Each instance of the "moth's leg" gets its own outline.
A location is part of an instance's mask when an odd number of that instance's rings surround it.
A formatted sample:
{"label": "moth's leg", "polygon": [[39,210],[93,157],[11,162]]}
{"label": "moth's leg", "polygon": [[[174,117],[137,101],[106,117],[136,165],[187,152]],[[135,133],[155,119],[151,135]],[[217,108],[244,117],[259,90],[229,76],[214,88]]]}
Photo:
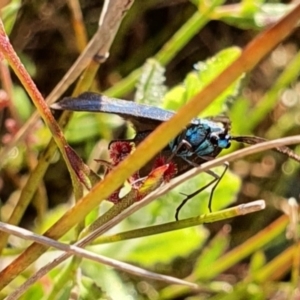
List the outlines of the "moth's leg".
{"label": "moth's leg", "polygon": [[212,185],[214,185],[211,191],[208,204],[209,211],[212,212],[211,206],[214,192],[222,178],[223,178],[227,170],[228,170],[229,165],[226,161],[226,163],[224,163],[225,168],[220,177],[219,175],[218,175],[214,172],[210,170],[206,171],[204,171],[213,177],[215,178],[203,187],[197,190],[193,193],[188,195],[186,194],[180,193],[182,194],[186,196],[186,197],[178,207],[177,207],[175,215],[175,218],[178,222],[179,217],[179,213],[183,206],[192,198],[207,188]]}
{"label": "moth's leg", "polygon": [[[180,143],[176,146],[175,150],[171,152],[173,153],[171,155],[168,159],[168,162],[172,160],[174,157],[175,156],[178,154],[180,149],[184,147],[184,146],[189,149],[193,149],[192,148],[191,144],[187,141],[183,139],[182,139]],[[180,155],[179,157],[181,157]]]}

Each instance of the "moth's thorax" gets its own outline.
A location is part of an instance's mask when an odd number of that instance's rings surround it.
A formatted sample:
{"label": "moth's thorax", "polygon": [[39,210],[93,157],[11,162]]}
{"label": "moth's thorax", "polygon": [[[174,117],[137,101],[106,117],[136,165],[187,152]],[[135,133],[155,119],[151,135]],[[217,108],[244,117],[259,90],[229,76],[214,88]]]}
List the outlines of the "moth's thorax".
{"label": "moth's thorax", "polygon": [[204,120],[197,119],[199,120],[194,120],[193,124],[191,124],[179,135],[175,139],[170,142],[169,146],[173,152],[176,152],[176,155],[180,156],[183,158],[187,158],[195,155],[201,157],[209,157],[213,158],[220,153],[222,149],[230,147],[230,141],[231,137],[228,133],[228,126],[225,126],[223,123],[213,122],[212,121],[203,119]]}

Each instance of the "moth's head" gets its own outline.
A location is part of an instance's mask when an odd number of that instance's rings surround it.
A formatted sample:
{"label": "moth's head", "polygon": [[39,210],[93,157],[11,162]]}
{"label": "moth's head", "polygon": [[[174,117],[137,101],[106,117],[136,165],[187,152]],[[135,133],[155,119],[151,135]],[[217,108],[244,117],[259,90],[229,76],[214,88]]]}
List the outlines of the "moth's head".
{"label": "moth's head", "polygon": [[227,132],[225,129],[224,131],[218,132],[212,132],[209,137],[212,144],[218,147],[218,148],[225,149],[229,148],[231,145],[231,137]]}
{"label": "moth's head", "polygon": [[226,117],[220,116],[212,119],[210,120],[214,122],[215,126],[212,126],[212,132],[210,133],[210,137],[209,137],[212,144],[219,148],[224,149],[229,148],[231,145],[231,136],[229,133],[231,126],[230,120]]}

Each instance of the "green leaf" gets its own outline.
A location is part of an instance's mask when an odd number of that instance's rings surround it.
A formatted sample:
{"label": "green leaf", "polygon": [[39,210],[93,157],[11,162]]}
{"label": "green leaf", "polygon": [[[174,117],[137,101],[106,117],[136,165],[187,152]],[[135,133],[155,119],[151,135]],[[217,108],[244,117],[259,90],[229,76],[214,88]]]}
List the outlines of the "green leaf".
{"label": "green leaf", "polygon": [[152,236],[135,240],[130,243],[126,242],[126,246],[119,253],[118,258],[132,262],[135,264],[141,264],[144,266],[152,266],[158,263],[167,264],[171,262],[178,257],[187,256],[200,247],[205,241],[207,237],[207,231],[202,227],[192,227],[194,228],[189,228]]}
{"label": "green leaf", "polygon": [[212,17],[216,20],[220,20],[228,24],[238,28],[245,29],[261,29],[271,24],[276,22],[287,13],[295,6],[291,5],[288,5],[280,3],[272,3],[262,4],[266,1],[257,0],[255,1],[251,0],[243,1],[241,5],[237,4],[231,8],[225,6],[217,8]]}
{"label": "green leaf", "polygon": [[225,252],[229,245],[230,240],[229,239],[229,235],[222,232],[215,236],[203,250],[197,260],[194,266],[194,269],[193,274],[194,274],[196,278],[205,278],[205,272],[202,271],[209,267],[213,263]]}
{"label": "green leaf", "polygon": [[157,106],[160,104],[163,97],[166,91],[166,88],[164,84],[165,80],[165,68],[160,65],[156,60],[152,59],[148,59],[142,69],[142,74],[136,86],[137,88],[134,101],[138,103],[148,104],[150,105]]}
{"label": "green leaf", "polygon": [[13,100],[14,105],[17,109],[18,114],[22,121],[24,121],[24,122],[31,116],[33,109],[31,102],[23,88],[19,87],[21,86],[14,85],[13,88],[13,97],[12,102]]}
{"label": "green leaf", "polygon": [[12,30],[13,27],[19,10],[21,6],[21,1],[19,0],[11,0],[10,3],[1,9],[1,17],[3,21],[6,33],[7,33],[8,36]]}
{"label": "green leaf", "polygon": [[[84,274],[90,278],[92,278],[98,289],[101,288],[108,295],[108,299],[130,299],[130,295],[137,293],[131,288],[130,283],[128,284],[124,283],[118,274],[118,271],[93,261],[87,260],[83,260],[82,266]],[[104,295],[101,296],[104,297]]]}
{"label": "green leaf", "polygon": [[39,283],[32,286],[27,290],[26,291],[20,298],[18,298],[19,300],[36,299],[43,299],[43,297],[45,294],[44,288],[42,284],[42,283],[39,282]]}
{"label": "green leaf", "polygon": [[268,25],[272,22],[272,23],[276,22],[287,13],[293,9],[295,5],[288,5],[280,3],[268,3],[261,6],[259,11],[254,15],[255,24],[259,27],[262,27]]}
{"label": "green leaf", "polygon": [[258,271],[259,273],[261,269],[266,263],[266,258],[265,253],[261,250],[259,251],[257,251],[252,255],[250,264],[249,273],[253,276],[257,275]]}
{"label": "green leaf", "polygon": [[[215,78],[229,65],[236,59],[241,52],[240,48],[236,47],[234,47],[223,50],[213,57],[204,62],[198,62],[194,67],[195,70],[189,73],[182,84],[171,89],[165,96],[163,102],[163,107],[167,109],[176,110],[192,98],[197,93],[198,93]],[[237,96],[239,92],[242,78],[239,78],[236,82],[229,87],[210,105],[207,108],[200,116],[214,116],[225,112],[228,106],[228,102]]]}
{"label": "green leaf", "polygon": [[65,134],[68,142],[73,143],[79,143],[83,141],[88,140],[92,138],[99,137],[100,135],[107,139],[111,139],[111,132],[114,128],[118,128],[119,126],[125,122],[119,117],[115,115],[109,114],[111,115],[105,114],[93,114],[85,112],[77,112],[74,116],[69,123]]}
{"label": "green leaf", "polygon": [[108,297],[99,286],[97,286],[95,282],[91,278],[84,276],[81,277],[80,286],[80,299],[83,300],[90,300],[95,299],[100,300],[109,299]]}

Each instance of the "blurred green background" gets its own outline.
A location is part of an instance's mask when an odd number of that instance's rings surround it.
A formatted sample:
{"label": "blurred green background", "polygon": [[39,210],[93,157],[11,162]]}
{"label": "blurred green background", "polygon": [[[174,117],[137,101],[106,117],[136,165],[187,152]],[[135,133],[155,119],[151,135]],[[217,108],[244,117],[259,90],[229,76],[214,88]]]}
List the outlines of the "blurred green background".
{"label": "blurred green background", "polygon": [[[206,286],[209,290],[197,292],[182,288],[168,288],[165,284],[147,281],[86,261],[81,264],[83,275],[79,299],[209,299],[287,299],[296,295],[299,278],[294,274],[297,269],[289,259],[285,269],[276,261],[293,242],[285,236],[285,227],[276,233],[273,239],[251,250],[247,241],[280,217],[288,206],[288,199],[292,197],[298,199],[300,191],[299,165],[281,154],[269,151],[233,162],[214,195],[213,209],[217,210],[234,203],[245,203],[258,199],[266,199],[267,210],[247,216],[165,234],[91,248],[96,252],[139,265],[157,272],[188,279]],[[262,30],[293,7],[286,1],[228,1],[215,7],[208,16],[202,13],[211,5],[210,1],[170,0],[135,1],[124,19],[112,46],[108,60],[102,65],[93,83],[93,89],[110,96],[147,103],[174,110],[179,108],[232,61],[243,47]],[[202,117],[226,113],[232,121],[232,135],[255,135],[269,139],[299,134],[300,110],[298,73],[300,69],[299,42],[300,32],[298,28],[252,71],[240,79],[203,112]],[[66,73],[84,47],[79,41],[85,36],[76,34],[72,18],[71,1],[42,1],[11,1],[2,9],[1,13],[12,44],[41,92],[46,97]],[[80,156],[102,175],[102,171],[94,159],[107,159],[107,145],[113,139],[130,137],[133,133],[121,119],[111,115],[76,113],[66,131],[67,140]],[[71,202],[72,188],[68,172],[62,159],[56,154],[39,189],[19,224],[34,231],[41,232],[61,216]],[[9,157],[1,158],[6,161],[0,172],[1,220],[5,222],[10,214],[31,171],[50,138],[50,132],[39,122],[25,142],[20,142]],[[174,220],[175,210],[184,197],[179,192],[188,193],[202,186],[209,180],[209,176],[201,174],[136,213],[117,226],[116,232]],[[0,120],[1,149],[35,110],[15,75],[11,72],[11,96],[2,80],[7,77],[1,67]],[[92,37],[97,28],[103,1],[83,0],[80,3],[87,40]],[[207,212],[209,189],[188,202],[181,212],[181,219]],[[43,282],[39,282],[25,295],[23,299],[47,299]],[[229,262],[222,256],[239,245],[249,250],[248,254]],[[9,257],[25,248],[29,244],[12,239],[3,255]],[[73,284],[71,278],[65,291],[57,292],[56,299],[68,299]],[[59,272],[59,268],[49,273],[49,287],[56,286],[53,280]],[[245,146],[234,142],[230,151]],[[111,203],[104,203],[98,211],[103,212]],[[227,267],[214,269],[222,260]],[[64,95],[70,95],[75,86],[71,86]],[[217,174],[223,171],[222,166],[216,169]],[[64,238],[70,242],[73,234]],[[33,274],[31,269],[23,279]],[[299,154],[299,147],[292,148]],[[273,272],[267,272],[272,265]],[[263,236],[269,233],[262,231]]]}

